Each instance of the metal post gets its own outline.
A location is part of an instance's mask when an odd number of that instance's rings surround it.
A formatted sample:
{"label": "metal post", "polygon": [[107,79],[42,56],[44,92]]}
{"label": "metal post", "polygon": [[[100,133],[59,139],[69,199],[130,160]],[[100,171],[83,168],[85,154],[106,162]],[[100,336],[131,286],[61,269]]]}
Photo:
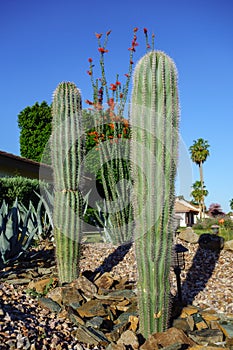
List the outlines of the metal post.
{"label": "metal post", "polygon": [[181,268],[179,266],[175,266],[177,267],[174,267],[174,271],[176,275],[177,285],[178,298],[181,303],[182,301],[182,297],[181,284],[181,280],[180,276],[181,272]]}

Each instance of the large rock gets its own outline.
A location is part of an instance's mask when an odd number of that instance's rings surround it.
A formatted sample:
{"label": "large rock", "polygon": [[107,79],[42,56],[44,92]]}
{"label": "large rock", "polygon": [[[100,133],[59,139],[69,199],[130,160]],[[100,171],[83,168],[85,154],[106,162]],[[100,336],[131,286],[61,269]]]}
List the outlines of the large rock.
{"label": "large rock", "polygon": [[187,336],[186,335],[183,331],[174,327],[170,327],[167,331],[163,332],[160,332],[152,334],[145,343],[141,346],[140,350],[154,350],[162,347],[166,347],[171,346],[177,344],[181,344],[186,346],[194,346],[195,342]]}
{"label": "large rock", "polygon": [[123,344],[127,349],[130,345],[131,347],[131,349],[135,350],[139,349],[139,342],[137,337],[135,333],[129,330],[124,331],[117,342],[117,344]]}
{"label": "large rock", "polygon": [[189,243],[198,243],[199,236],[195,233],[191,227],[187,227],[186,229],[181,231],[179,234],[179,238]]}
{"label": "large rock", "polygon": [[224,244],[224,249],[228,250],[233,251],[233,240],[229,240],[231,241],[226,241]]}

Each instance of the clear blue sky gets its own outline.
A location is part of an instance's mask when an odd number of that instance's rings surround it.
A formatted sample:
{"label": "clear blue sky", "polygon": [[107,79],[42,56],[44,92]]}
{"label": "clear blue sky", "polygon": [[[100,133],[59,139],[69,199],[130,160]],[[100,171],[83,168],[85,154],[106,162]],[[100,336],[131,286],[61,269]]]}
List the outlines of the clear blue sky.
{"label": "clear blue sky", "polygon": [[17,116],[24,108],[44,100],[51,104],[53,91],[60,81],[74,81],[82,92],[83,100],[93,98],[89,78],[87,74],[89,57],[98,60],[97,43],[94,32],[103,33],[111,29],[112,33],[109,38],[109,52],[106,57],[109,82],[113,82],[118,72],[122,81],[127,70],[129,53],[128,48],[131,44],[133,27],[139,27],[138,37],[139,45],[135,56],[138,60],[145,52],[143,28],[147,26],[149,33],[155,32],[155,48],[164,51],[175,61],[179,74],[179,87],[181,111],[180,133],[182,138],[181,162],[177,187],[177,194],[183,194],[189,200],[190,185],[199,178],[197,166],[191,164],[187,150],[194,140],[202,137],[210,143],[210,156],[204,165],[204,176],[209,195],[206,201],[207,207],[212,203],[219,203],[226,212],[230,210],[229,201],[233,196],[232,180],[233,168],[232,156],[233,140],[233,2],[229,0],[172,0],[116,1],[40,0],[6,0],[0,2],[0,40],[1,44],[0,67],[0,85],[1,127],[0,150],[19,155],[19,131],[17,123]]}

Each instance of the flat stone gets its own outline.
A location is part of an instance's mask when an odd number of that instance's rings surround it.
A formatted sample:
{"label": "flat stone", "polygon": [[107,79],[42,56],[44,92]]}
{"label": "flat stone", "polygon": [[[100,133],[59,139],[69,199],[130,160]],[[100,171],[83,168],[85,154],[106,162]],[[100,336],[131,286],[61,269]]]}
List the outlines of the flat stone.
{"label": "flat stone", "polygon": [[192,315],[198,312],[198,308],[194,306],[190,305],[188,306],[187,306],[183,308],[181,313],[180,318],[185,318],[190,315]]}
{"label": "flat stone", "polygon": [[100,329],[100,328],[104,321],[104,318],[99,316],[95,316],[97,317],[94,317],[86,322],[86,326],[89,327],[91,327],[95,329]]}
{"label": "flat stone", "polygon": [[135,350],[139,349],[139,342],[137,337],[135,333],[130,330],[126,330],[126,331],[122,333],[118,341],[117,340],[117,344],[122,344],[126,346],[126,348],[130,346],[131,346],[132,349]]}
{"label": "flat stone", "polygon": [[104,289],[110,289],[113,285],[115,281],[114,279],[109,272],[105,272],[99,277],[95,280],[94,281],[95,285],[99,288]]}
{"label": "flat stone", "polygon": [[86,328],[88,327],[82,326],[80,325],[76,330],[72,331],[72,336],[77,340],[80,342],[87,343],[87,344],[96,346],[99,345],[107,346],[109,343],[108,339],[105,336],[102,332],[95,330],[90,327]]}
{"label": "flat stone", "polygon": [[222,342],[223,340],[223,332],[219,330],[215,329],[203,329],[201,330],[195,330],[197,331],[188,332],[188,336],[195,342],[198,344],[203,345],[213,344],[218,342]]}
{"label": "flat stone", "polygon": [[188,337],[186,335],[183,331],[174,327],[172,327],[167,330],[168,331],[163,332],[159,332],[151,335],[157,340],[157,343],[163,347],[165,347],[178,343],[186,345],[194,345],[194,341],[192,340]]}
{"label": "flat stone", "polygon": [[232,322],[222,321],[224,322],[219,322],[219,326],[222,331],[226,337],[227,338],[233,338],[233,324]]}
{"label": "flat stone", "polygon": [[88,301],[82,305],[76,310],[81,317],[88,317],[103,316],[107,316],[108,314],[107,310],[106,309],[100,301],[96,299],[94,299],[89,301]]}
{"label": "flat stone", "polygon": [[112,342],[117,342],[117,341],[120,337],[123,332],[127,330],[129,326],[129,322],[127,321],[119,324],[117,324],[114,326],[112,331],[110,332],[105,333],[106,337]]}
{"label": "flat stone", "polygon": [[40,297],[38,300],[38,302],[42,308],[46,308],[50,310],[52,312],[58,313],[62,310],[60,305],[51,299],[50,298]]}
{"label": "flat stone", "polygon": [[107,346],[106,350],[126,350],[126,348],[123,344],[119,344],[111,343]]}
{"label": "flat stone", "polygon": [[209,326],[210,324],[211,321],[216,321],[220,319],[218,315],[214,313],[210,313],[207,311],[204,311],[200,312],[200,313],[202,317]]}
{"label": "flat stone", "polygon": [[28,285],[28,289],[34,290],[38,293],[43,294],[48,286],[55,281],[54,280],[53,278],[46,278],[44,279],[40,279],[36,281],[31,281]]}
{"label": "flat stone", "polygon": [[97,292],[97,286],[88,279],[83,275],[81,275],[74,281],[70,284],[70,286],[74,286],[77,290],[84,294],[84,295],[87,299],[88,300],[92,299],[92,298]]}
{"label": "flat stone", "polygon": [[[190,327],[190,323],[187,320],[187,318],[178,318],[174,320],[172,326],[179,329],[183,330],[184,332],[193,330],[194,328],[194,320],[193,323],[192,327]],[[193,319],[190,315],[189,317],[193,320]]]}
{"label": "flat stone", "polygon": [[159,346],[156,338],[152,335],[150,336],[149,336],[147,340],[143,343],[144,344],[140,346],[140,350],[158,350],[159,348]]}
{"label": "flat stone", "polygon": [[8,280],[7,278],[7,283],[14,285],[24,285],[30,283],[31,279],[25,278],[21,279],[10,279]]}
{"label": "flat stone", "polygon": [[83,325],[83,326],[85,325],[85,321],[80,317],[74,309],[71,308],[73,307],[69,307],[68,310],[68,316],[70,320],[70,321],[79,326],[79,325]]}
{"label": "flat stone", "polygon": [[205,322],[200,313],[196,313],[192,315],[195,325],[198,330],[205,329],[209,328],[208,327],[207,323]]}

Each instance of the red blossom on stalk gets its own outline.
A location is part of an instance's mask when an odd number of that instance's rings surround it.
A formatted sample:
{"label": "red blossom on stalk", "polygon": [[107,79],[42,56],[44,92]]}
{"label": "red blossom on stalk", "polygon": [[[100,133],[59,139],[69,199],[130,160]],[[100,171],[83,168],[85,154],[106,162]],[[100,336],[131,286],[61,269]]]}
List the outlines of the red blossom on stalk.
{"label": "red blossom on stalk", "polygon": [[147,28],[142,29],[144,30],[144,34],[147,34],[147,30],[148,32]]}
{"label": "red blossom on stalk", "polygon": [[124,96],[124,94],[122,93],[120,93],[119,97],[122,99]]}
{"label": "red blossom on stalk", "polygon": [[150,49],[151,48],[150,44],[147,44],[147,49]]}
{"label": "red blossom on stalk", "polygon": [[122,84],[118,81],[116,81],[115,85],[120,86]]}
{"label": "red blossom on stalk", "polygon": [[109,51],[103,48],[104,47],[99,47],[98,50],[100,53],[106,53]]}
{"label": "red blossom on stalk", "polygon": [[115,91],[116,91],[117,88],[116,84],[110,84],[111,88],[110,86],[110,90]]}
{"label": "red blossom on stalk", "polygon": [[92,58],[88,58],[88,62],[91,63],[93,62],[93,59]]}
{"label": "red blossom on stalk", "polygon": [[92,75],[92,71],[88,70],[87,73],[87,74],[91,76]]}
{"label": "red blossom on stalk", "polygon": [[127,73],[124,74],[128,79],[129,75],[128,73]]}
{"label": "red blossom on stalk", "polygon": [[111,31],[110,29],[106,34],[107,36],[110,35]]}
{"label": "red blossom on stalk", "polygon": [[87,99],[86,101],[85,99],[85,103],[91,105],[95,104],[91,101]]}
{"label": "red blossom on stalk", "polygon": [[99,39],[102,37],[102,33],[95,33],[96,38]]}
{"label": "red blossom on stalk", "polygon": [[136,32],[138,31],[138,27],[135,27],[133,31]]}

